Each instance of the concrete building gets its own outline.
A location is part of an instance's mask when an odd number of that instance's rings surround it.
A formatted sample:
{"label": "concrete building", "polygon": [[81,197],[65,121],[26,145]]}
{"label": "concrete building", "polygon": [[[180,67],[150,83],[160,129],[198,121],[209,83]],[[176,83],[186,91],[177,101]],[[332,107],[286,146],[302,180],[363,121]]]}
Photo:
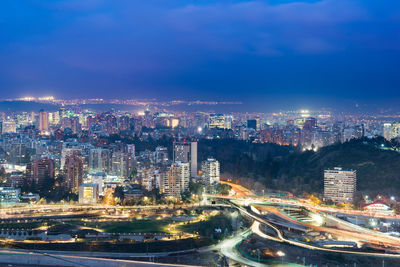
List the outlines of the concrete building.
{"label": "concrete building", "polygon": [[92,184],[96,184],[98,187],[98,191],[99,195],[103,195],[103,192],[104,182],[106,179],[106,174],[103,172],[98,172],[94,173],[90,173],[89,176],[89,180],[90,180]]}
{"label": "concrete building", "polygon": [[40,185],[44,183],[47,179],[54,179],[55,175],[54,161],[50,159],[46,158],[41,159],[37,160],[31,162],[27,164],[26,171],[26,177],[28,182],[32,184],[33,183]]}
{"label": "concrete building", "polygon": [[125,179],[129,178],[134,168],[133,166],[134,162],[134,160],[131,155],[131,154],[119,152],[114,152],[112,156],[111,172],[112,174]]}
{"label": "concrete building", "polygon": [[197,142],[174,142],[174,146],[173,157],[174,162],[185,162],[190,163],[190,171],[191,177],[196,177],[197,175],[198,168],[197,157]]}
{"label": "concrete building", "polygon": [[64,172],[64,184],[66,188],[70,191],[74,192],[78,192],[79,188],[79,187],[83,182],[83,161],[81,157],[77,155],[71,155],[66,158],[66,159],[63,170]]}
{"label": "concrete building", "polygon": [[96,184],[83,184],[79,186],[79,204],[94,204],[97,202],[99,194],[98,193],[98,185]]}
{"label": "concrete building", "polygon": [[393,137],[393,131],[392,124],[390,123],[384,123],[383,126],[383,136],[385,139],[390,141]]}
{"label": "concrete building", "polygon": [[61,158],[60,165],[60,169],[63,169],[64,167],[65,162],[66,158],[72,155],[82,155],[82,149],[74,147],[70,148],[66,147],[64,147],[61,152]]}
{"label": "concrete building", "polygon": [[89,170],[92,172],[104,172],[108,173],[110,170],[110,163],[111,159],[110,152],[108,149],[98,148],[94,148],[96,149],[90,149],[89,156]]}
{"label": "concrete building", "polygon": [[207,185],[214,185],[220,182],[220,165],[218,161],[212,158],[210,158],[205,161],[202,162],[202,167],[201,165],[202,172],[202,176],[203,182]]}
{"label": "concrete building", "polygon": [[44,135],[48,135],[49,133],[49,113],[45,111],[41,110],[39,113],[39,129],[41,134]]}
{"label": "concrete building", "polygon": [[168,197],[180,198],[181,194],[182,193],[187,190],[189,186],[190,176],[189,163],[183,162],[176,162],[169,166],[166,172],[162,176],[161,188],[161,192]]}
{"label": "concrete building", "polygon": [[208,122],[209,129],[226,129],[226,122],[224,114],[210,114],[209,117],[209,124]]}
{"label": "concrete building", "polygon": [[3,121],[2,124],[2,133],[16,133],[16,122],[12,121]]}
{"label": "concrete building", "polygon": [[356,191],[356,170],[343,170],[342,168],[336,167],[337,168],[326,170],[324,172],[324,201],[332,201],[335,203],[353,203],[355,191]]}

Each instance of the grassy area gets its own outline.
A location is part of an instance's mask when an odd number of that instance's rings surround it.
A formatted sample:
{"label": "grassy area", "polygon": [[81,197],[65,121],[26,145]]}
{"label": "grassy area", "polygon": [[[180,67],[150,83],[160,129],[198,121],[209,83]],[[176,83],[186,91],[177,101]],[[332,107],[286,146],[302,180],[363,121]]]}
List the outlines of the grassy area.
{"label": "grassy area", "polygon": [[[197,222],[191,223],[189,222],[186,224],[179,226],[178,229],[184,232],[193,233],[198,233],[204,237],[209,237],[218,238],[222,237],[225,231],[232,232],[232,227],[230,218],[225,215],[221,214],[220,215],[212,216],[204,220]],[[223,231],[220,233],[215,232],[215,229],[220,229]]]}

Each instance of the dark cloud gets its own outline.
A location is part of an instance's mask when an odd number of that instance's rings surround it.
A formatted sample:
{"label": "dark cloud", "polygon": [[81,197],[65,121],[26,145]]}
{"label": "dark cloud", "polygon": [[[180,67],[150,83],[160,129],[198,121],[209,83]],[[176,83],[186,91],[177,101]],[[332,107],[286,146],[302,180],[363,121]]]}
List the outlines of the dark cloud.
{"label": "dark cloud", "polygon": [[6,0],[0,13],[0,87],[4,96],[16,96],[28,93],[39,95],[46,91],[62,97],[91,96],[116,97],[156,97],[162,99],[170,98],[267,99],[274,97],[284,99],[302,98],[307,99],[327,99],[335,97],[369,99],[392,97],[397,93],[399,81],[398,68],[400,40],[400,5],[399,1],[341,0],[302,1],[276,0],[265,1],[223,0],[188,1],[136,0],[105,1],[101,0],[31,1]]}

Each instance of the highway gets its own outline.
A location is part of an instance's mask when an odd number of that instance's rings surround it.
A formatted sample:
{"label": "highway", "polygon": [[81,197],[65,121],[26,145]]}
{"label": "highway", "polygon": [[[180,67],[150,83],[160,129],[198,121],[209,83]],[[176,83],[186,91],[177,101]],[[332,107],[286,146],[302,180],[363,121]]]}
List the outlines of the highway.
{"label": "highway", "polygon": [[[253,219],[254,222],[251,228],[252,232],[264,238],[275,241],[282,242],[312,250],[318,250],[328,252],[350,254],[364,256],[369,256],[393,258],[400,258],[400,254],[394,254],[374,252],[353,251],[338,249],[333,249],[322,247],[312,245],[285,238],[280,230],[272,223],[261,217],[261,214],[257,208],[251,203],[255,203],[259,204],[263,202],[260,198],[256,197],[239,187],[241,192],[246,192],[244,195],[242,193],[232,196],[217,196],[208,195],[209,198],[217,198],[229,200],[233,207],[237,208],[241,213]],[[359,226],[355,226],[349,223],[345,223],[341,220],[336,218],[335,221],[346,229],[331,229],[324,227],[313,226],[309,224],[300,222],[293,219],[278,211],[277,209],[269,208],[268,211],[273,212],[280,217],[288,221],[310,227],[317,231],[330,232],[337,235],[341,235],[373,243],[380,245],[386,244],[387,246],[396,247],[400,253],[400,239],[395,237],[390,237],[380,232],[375,231],[363,228]],[[259,229],[262,224],[267,226],[276,232],[276,237],[265,234]],[[246,210],[246,209],[232,202],[232,200],[241,200],[250,205],[252,213]],[[294,201],[291,200],[286,202],[296,206]],[[296,203],[304,207],[310,205],[302,205],[300,201]],[[334,217],[329,215],[325,215],[329,218],[333,219]],[[237,185],[233,184],[232,188],[238,188]],[[277,203],[284,203],[287,201],[277,201]],[[313,210],[319,210],[312,206]]]}

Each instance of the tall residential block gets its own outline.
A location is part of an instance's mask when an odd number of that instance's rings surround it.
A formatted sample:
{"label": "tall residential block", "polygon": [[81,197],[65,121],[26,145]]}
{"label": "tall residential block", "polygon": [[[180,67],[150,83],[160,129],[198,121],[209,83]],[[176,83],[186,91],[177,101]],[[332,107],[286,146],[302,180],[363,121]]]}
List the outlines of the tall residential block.
{"label": "tall residential block", "polygon": [[355,191],[356,191],[356,170],[343,170],[342,168],[336,167],[337,168],[326,170],[324,172],[324,197],[325,201],[332,201],[335,203],[353,203]]}

